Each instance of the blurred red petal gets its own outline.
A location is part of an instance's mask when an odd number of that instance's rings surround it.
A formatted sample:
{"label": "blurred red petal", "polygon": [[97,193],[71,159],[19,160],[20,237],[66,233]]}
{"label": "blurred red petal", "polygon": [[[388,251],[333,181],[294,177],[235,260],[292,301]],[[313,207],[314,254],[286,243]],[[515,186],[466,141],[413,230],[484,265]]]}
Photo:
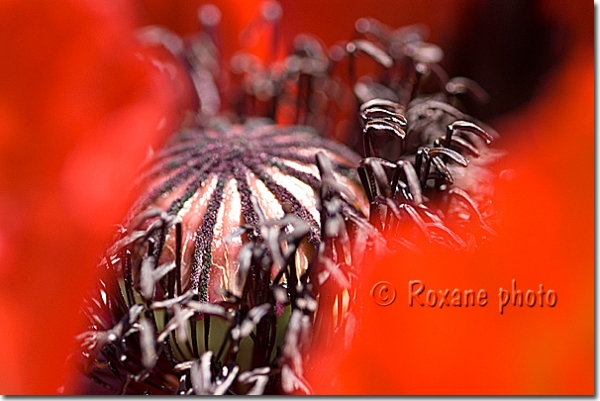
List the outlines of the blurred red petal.
{"label": "blurred red petal", "polygon": [[79,324],[75,317],[98,256],[112,230],[111,226],[119,221],[126,205],[130,179],[152,145],[156,146],[179,121],[178,96],[185,96],[175,90],[172,80],[149,62],[138,58],[146,52],[133,41],[134,20],[129,1],[104,2],[101,8],[94,2],[65,2],[41,1],[32,3],[0,2],[0,34],[7,39],[0,44],[3,61],[0,66],[0,197],[0,250],[3,262],[0,293],[3,308],[10,308],[12,313],[0,313],[0,325],[10,333],[3,344],[12,350],[0,354],[0,392],[14,394],[54,394],[64,380],[66,354]]}
{"label": "blurred red petal", "polygon": [[[590,47],[583,46],[574,50],[565,64],[552,76],[536,101],[498,126],[500,132],[509,132],[514,139],[497,184],[496,202],[501,218],[496,239],[470,256],[426,248],[423,254],[396,254],[367,269],[360,279],[355,310],[360,311],[357,331],[349,350],[339,346],[316,355],[307,370],[313,388],[320,394],[594,394],[594,180],[593,53]],[[438,297],[441,289],[486,289],[489,303],[484,307],[408,306],[410,280],[419,280]],[[525,297],[528,290],[557,294],[556,307],[540,307],[540,297],[535,306],[515,306],[512,302],[500,312],[499,289],[512,291],[512,280]],[[392,306],[382,307],[374,302],[372,287],[383,279],[392,284],[397,296]]]}

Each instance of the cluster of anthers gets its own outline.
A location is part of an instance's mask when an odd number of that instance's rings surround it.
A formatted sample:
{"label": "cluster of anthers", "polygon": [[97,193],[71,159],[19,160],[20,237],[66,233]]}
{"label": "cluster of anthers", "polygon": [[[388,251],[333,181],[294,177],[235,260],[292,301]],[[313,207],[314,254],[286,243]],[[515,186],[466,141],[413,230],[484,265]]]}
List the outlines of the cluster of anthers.
{"label": "cluster of anthers", "polygon": [[[193,122],[186,125],[147,163],[136,187],[141,194],[99,266],[101,279],[82,310],[90,325],[80,334],[73,360],[89,380],[82,390],[89,393],[152,394],[311,393],[302,371],[317,332],[320,341],[349,341],[355,322],[352,305],[354,285],[366,254],[378,255],[390,249],[415,252],[422,240],[466,251],[494,233],[488,222],[492,215],[490,173],[485,167],[497,157],[487,146],[496,133],[459,110],[461,95],[482,96],[483,90],[465,78],[448,78],[438,64],[443,54],[439,48],[425,42],[419,26],[394,30],[370,18],[356,22],[357,38],[326,50],[319,40],[304,34],[296,38],[290,55],[269,64],[247,53],[236,53],[228,67],[221,63],[215,37],[220,14],[214,6],[204,6],[199,13],[202,31],[185,41],[163,28],[149,27],[139,36],[150,46],[164,46],[188,69],[190,81],[198,93],[198,109]],[[326,136],[342,125],[349,130],[336,137],[363,138],[364,158]],[[278,25],[281,7],[270,0],[261,9],[263,21]],[[345,63],[348,76],[337,70]]]}

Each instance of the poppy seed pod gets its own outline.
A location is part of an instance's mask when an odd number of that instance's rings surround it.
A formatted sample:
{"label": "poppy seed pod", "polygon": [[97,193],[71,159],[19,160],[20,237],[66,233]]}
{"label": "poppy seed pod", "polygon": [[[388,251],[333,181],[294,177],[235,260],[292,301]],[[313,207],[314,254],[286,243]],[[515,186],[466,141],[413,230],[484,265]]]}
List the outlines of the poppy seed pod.
{"label": "poppy seed pod", "polygon": [[[302,275],[306,269],[314,248],[320,241],[320,213],[317,207],[316,192],[321,186],[316,160],[316,152],[321,152],[332,161],[334,178],[348,190],[348,198],[342,198],[345,206],[358,214],[366,213],[368,206],[355,172],[360,158],[346,147],[318,136],[310,127],[291,126],[287,127],[276,126],[264,120],[250,120],[242,125],[220,124],[209,128],[189,129],[181,132],[153,156],[139,183],[141,196],[132,209],[125,227],[128,237],[143,238],[142,233],[153,232],[145,241],[136,241],[132,250],[131,274],[146,299],[161,300],[165,295],[178,296],[188,290],[198,295],[200,301],[212,303],[225,300],[225,293],[241,296],[241,285],[236,278],[239,271],[238,255],[243,243],[242,235],[231,235],[239,227],[245,225],[255,228],[246,234],[250,241],[261,235],[256,229],[259,217],[250,200],[255,197],[260,211],[266,219],[281,219],[288,212],[309,224],[308,238],[295,262],[298,276]],[[155,289],[154,282],[143,274],[145,268],[175,264],[176,288]]]}
{"label": "poppy seed pod", "polygon": [[[86,388],[87,393],[139,394],[312,393],[303,376],[303,364],[314,345],[325,348],[334,341],[350,345],[357,320],[353,305],[364,257],[376,259],[390,249],[414,253],[423,243],[443,245],[457,251],[471,250],[495,234],[488,223],[494,213],[488,202],[492,188],[488,166],[498,155],[487,147],[496,133],[460,110],[459,96],[481,92],[476,84],[464,79],[449,79],[437,64],[443,54],[438,47],[424,42],[417,27],[394,30],[370,19],[360,19],[356,26],[360,38],[326,50],[317,38],[302,34],[295,40],[290,55],[270,64],[244,52],[235,55],[227,69],[221,68],[214,37],[216,18],[202,18],[207,12],[216,17],[213,6],[199,13],[204,31],[186,41],[161,28],[146,28],[143,37],[168,49],[187,69],[198,98],[198,107],[192,119],[150,157],[135,186],[138,195],[115,240],[100,263],[101,279],[82,309],[90,325],[78,338],[78,351],[73,353],[81,371],[99,388]],[[346,127],[348,140],[362,137],[363,159],[344,145],[330,140],[332,127]],[[345,57],[350,83],[334,73]],[[373,69],[363,70],[356,58],[364,56]],[[275,23],[280,13],[267,13],[266,23]],[[280,7],[271,0],[262,8]]]}
{"label": "poppy seed pod", "polygon": [[[276,359],[275,347],[283,345],[287,324],[294,309],[313,314],[318,306],[310,286],[309,265],[315,277],[324,261],[322,246],[338,240],[348,253],[329,256],[329,268],[338,273],[351,268],[353,255],[359,258],[366,245],[364,235],[379,238],[363,216],[368,204],[354,173],[359,158],[349,149],[319,136],[309,127],[278,127],[264,120],[249,120],[243,125],[224,124],[182,131],[152,157],[138,183],[142,194],[132,207],[120,233],[101,265],[103,276],[98,293],[91,297],[87,310],[92,326],[80,338],[88,362],[82,370],[111,391],[172,393],[193,386],[196,376],[189,362],[210,354],[206,363],[247,372],[253,367],[269,367]],[[335,315],[341,324],[345,310],[336,308],[348,299],[347,289],[334,303],[321,304],[322,314]],[[249,384],[233,377],[224,390],[247,392]],[[188,369],[187,383],[177,384],[177,374]],[[363,247],[352,253],[349,236],[354,237]],[[119,376],[131,377],[126,390],[119,388]],[[113,372],[97,368],[99,361],[113,368]]]}

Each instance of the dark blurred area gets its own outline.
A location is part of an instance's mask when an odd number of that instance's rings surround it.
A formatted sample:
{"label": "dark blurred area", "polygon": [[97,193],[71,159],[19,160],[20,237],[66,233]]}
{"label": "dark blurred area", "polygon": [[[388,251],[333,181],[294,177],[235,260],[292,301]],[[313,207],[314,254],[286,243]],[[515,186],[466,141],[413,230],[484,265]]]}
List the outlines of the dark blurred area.
{"label": "dark blurred area", "polygon": [[550,72],[566,55],[569,38],[568,26],[555,20],[551,20],[541,13],[539,1],[506,0],[508,1],[486,1],[478,2],[469,15],[462,16],[459,32],[448,55],[448,70],[452,75],[469,77],[477,82],[491,94],[489,104],[468,103],[467,107],[473,114],[486,121],[503,115],[519,107],[532,98]]}

